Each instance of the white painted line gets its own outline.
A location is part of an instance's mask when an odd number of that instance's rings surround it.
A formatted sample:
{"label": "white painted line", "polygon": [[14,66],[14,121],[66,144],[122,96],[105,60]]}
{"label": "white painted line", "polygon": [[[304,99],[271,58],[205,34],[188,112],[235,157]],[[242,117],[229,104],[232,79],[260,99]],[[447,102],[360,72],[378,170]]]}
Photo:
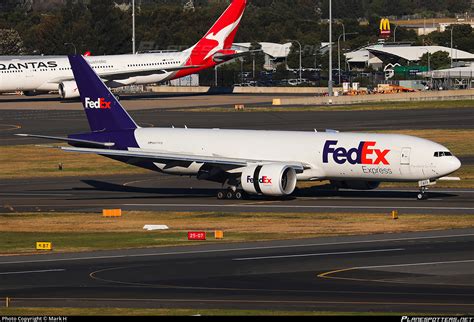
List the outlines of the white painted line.
{"label": "white painted line", "polygon": [[7,275],[24,274],[31,274],[42,273],[59,272],[65,271],[65,269],[53,269],[49,270],[45,270],[29,271],[8,272],[6,272],[0,273],[0,275]]}
{"label": "white painted line", "polygon": [[337,255],[341,255],[360,254],[367,253],[390,252],[401,251],[406,250],[402,248],[398,248],[396,249],[385,249],[373,250],[357,251],[341,252],[325,253],[305,254],[291,255],[273,256],[259,257],[241,258],[232,259],[235,261],[249,261],[255,260],[278,259],[290,258],[305,257],[326,256]]}
{"label": "white painted line", "polygon": [[399,205],[385,206],[346,206],[334,205],[322,206],[318,206],[290,205],[271,205],[267,204],[263,205],[230,204],[229,204],[125,204],[121,206],[136,207],[170,207],[181,208],[185,207],[216,208],[263,208],[294,209],[296,208],[303,209],[361,209],[378,209],[376,210],[385,209],[395,209],[418,210],[474,210],[474,207],[400,207]]}
{"label": "white painted line", "polygon": [[90,260],[107,259],[128,258],[149,257],[196,254],[221,253],[243,251],[278,249],[301,248],[309,247],[328,246],[339,245],[390,242],[414,240],[421,240],[442,239],[449,238],[470,237],[474,236],[474,234],[460,234],[456,235],[452,235],[419,237],[411,237],[387,239],[361,240],[357,240],[344,242],[320,243],[310,244],[300,244],[290,245],[272,246],[250,247],[205,250],[201,251],[197,250],[160,253],[135,254],[129,255],[118,255],[100,256],[78,257],[64,258],[52,259],[30,260],[17,261],[1,262],[1,256],[0,259],[0,265],[20,264],[29,263],[59,262],[68,261],[77,261]]}
{"label": "white painted line", "polygon": [[356,267],[352,269],[367,269],[378,268],[399,267],[418,266],[437,265],[450,264],[469,263],[474,262],[474,260],[464,260],[460,261],[454,261],[434,262],[416,263],[408,264],[404,264],[386,265],[374,266]]}
{"label": "white painted line", "polygon": [[39,193],[35,194],[31,193],[0,193],[0,196],[56,196],[74,196],[71,194],[53,194]]}

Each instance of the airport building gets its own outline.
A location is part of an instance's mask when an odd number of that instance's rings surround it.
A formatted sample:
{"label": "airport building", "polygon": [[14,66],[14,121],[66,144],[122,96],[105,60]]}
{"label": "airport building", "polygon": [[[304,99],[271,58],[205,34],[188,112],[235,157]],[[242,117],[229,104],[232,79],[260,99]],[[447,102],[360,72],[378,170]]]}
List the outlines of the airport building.
{"label": "airport building", "polygon": [[[292,47],[292,43],[279,44],[275,43],[263,42],[258,43],[261,47],[261,49],[265,56],[265,60],[264,69],[269,70],[274,70],[278,63],[284,62],[290,53]],[[234,43],[232,49],[243,52],[248,51],[252,48],[252,43]]]}
{"label": "airport building", "polygon": [[381,70],[389,63],[393,64],[402,62],[402,65],[410,65],[418,63],[426,53],[433,54],[440,51],[447,52],[454,62],[474,62],[474,54],[460,50],[442,46],[412,46],[411,44],[401,43],[393,43],[387,44],[379,43],[381,44],[371,45],[345,54],[349,66],[351,70],[362,70],[369,67],[377,70]]}

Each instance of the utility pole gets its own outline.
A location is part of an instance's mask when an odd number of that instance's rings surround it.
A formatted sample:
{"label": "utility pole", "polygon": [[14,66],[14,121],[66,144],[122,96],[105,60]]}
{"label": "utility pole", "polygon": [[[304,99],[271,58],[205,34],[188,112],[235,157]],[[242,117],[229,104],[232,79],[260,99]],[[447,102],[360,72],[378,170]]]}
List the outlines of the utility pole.
{"label": "utility pole", "polygon": [[331,98],[333,95],[333,85],[332,64],[332,0],[329,0],[329,73],[328,90],[328,94]]}
{"label": "utility pole", "polygon": [[454,25],[451,25],[451,54],[450,52],[451,60],[451,68],[453,68],[453,35]]}
{"label": "utility pole", "polygon": [[132,27],[132,53],[135,54],[136,52],[136,43],[135,18],[135,0],[132,0],[132,22],[133,26]]}

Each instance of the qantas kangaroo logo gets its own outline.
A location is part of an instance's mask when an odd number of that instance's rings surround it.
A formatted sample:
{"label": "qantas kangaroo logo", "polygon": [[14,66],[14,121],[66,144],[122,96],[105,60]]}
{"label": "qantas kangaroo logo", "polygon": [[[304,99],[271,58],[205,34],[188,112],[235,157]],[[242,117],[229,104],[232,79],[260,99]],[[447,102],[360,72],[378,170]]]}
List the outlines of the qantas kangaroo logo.
{"label": "qantas kangaroo logo", "polygon": [[205,39],[217,42],[217,45],[211,50],[209,52],[205,57],[204,60],[206,60],[220,50],[224,49],[224,45],[225,41],[240,23],[243,13],[242,14],[238,20],[231,24],[225,27],[218,32],[212,32],[208,34],[205,38]]}
{"label": "qantas kangaroo logo", "polygon": [[359,164],[368,165],[391,165],[386,158],[388,154],[391,150],[372,149],[378,143],[374,142],[360,142],[359,147],[348,149],[341,147],[337,147],[338,141],[327,141],[324,147],[323,154],[323,163],[329,163],[329,155],[332,154],[334,162],[341,165],[347,162],[353,165]]}

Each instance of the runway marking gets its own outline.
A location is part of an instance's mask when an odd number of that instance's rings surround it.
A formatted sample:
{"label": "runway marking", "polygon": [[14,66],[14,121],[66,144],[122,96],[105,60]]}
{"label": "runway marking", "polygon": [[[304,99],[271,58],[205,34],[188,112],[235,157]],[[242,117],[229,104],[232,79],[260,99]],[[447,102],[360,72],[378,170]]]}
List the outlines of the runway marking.
{"label": "runway marking", "polygon": [[[376,197],[372,198],[344,197],[320,197],[314,196],[316,197],[299,197],[296,199],[301,200],[317,201],[326,200],[354,200],[358,201],[363,200],[368,201],[366,200],[373,201],[402,201],[413,200],[413,198],[378,198]],[[431,198],[428,200],[433,201],[442,201],[445,199]]]}
{"label": "runway marking", "polygon": [[44,194],[36,193],[38,194],[32,193],[0,193],[0,196],[73,196],[73,194]]}
{"label": "runway marking", "polygon": [[141,257],[167,256],[172,255],[202,254],[211,253],[220,253],[241,251],[258,250],[280,249],[291,248],[298,248],[322,246],[355,244],[389,242],[415,240],[443,239],[447,238],[472,237],[474,234],[460,234],[458,235],[430,236],[422,237],[412,237],[387,239],[365,240],[359,240],[344,242],[323,243],[307,244],[286,245],[276,246],[248,247],[223,249],[183,251],[174,252],[141,254],[121,255],[99,256],[94,256],[70,258],[49,259],[2,262],[0,260],[0,265],[31,263],[58,262],[67,261],[95,260],[100,259],[134,258]]}
{"label": "runway marking", "polygon": [[272,259],[293,258],[302,257],[325,256],[338,255],[361,254],[366,253],[389,252],[402,251],[406,249],[400,248],[396,248],[398,249],[382,249],[376,250],[354,251],[342,252],[322,253],[306,254],[290,255],[274,256],[258,257],[240,258],[232,259],[235,261],[246,261],[259,260]]}
{"label": "runway marking", "polygon": [[56,272],[60,272],[67,271],[64,269],[52,269],[50,270],[45,270],[27,271],[10,272],[6,272],[0,273],[0,275],[8,275],[25,274],[30,274],[45,273]]}
{"label": "runway marking", "polygon": [[467,263],[474,262],[474,260],[461,260],[459,261],[454,261],[434,262],[419,263],[407,264],[401,264],[387,265],[373,266],[357,267],[357,269],[363,269],[378,268],[393,267],[397,267],[416,266],[437,265],[444,264],[448,264]]}
{"label": "runway marking", "polygon": [[12,300],[19,301],[73,301],[96,302],[98,301],[107,302],[171,302],[169,303],[178,302],[191,303],[195,302],[202,303],[200,302],[215,303],[247,303],[251,304],[255,303],[268,304],[338,304],[361,305],[409,305],[420,306],[424,305],[433,306],[474,306],[474,303],[448,303],[416,302],[392,302],[394,301],[386,302],[364,301],[314,301],[280,300],[230,299],[163,299],[141,298],[128,299],[122,298],[12,298]]}
{"label": "runway marking", "polygon": [[230,208],[240,207],[245,208],[276,208],[285,209],[289,208],[312,209],[377,209],[394,209],[417,210],[474,210],[474,207],[410,207],[394,205],[392,206],[344,206],[334,205],[322,206],[288,205],[262,205],[254,204],[256,205],[240,204],[125,204],[122,206],[135,207],[173,207],[177,208],[190,207],[201,207],[223,208],[221,207]]}
{"label": "runway marking", "polygon": [[[359,278],[343,277],[331,276],[333,275],[344,272],[362,269],[386,268],[389,267],[402,267],[417,266],[438,265],[449,264],[470,263],[474,262],[474,260],[460,260],[458,261],[430,262],[419,263],[401,264],[386,265],[372,266],[364,266],[348,268],[336,270],[323,273],[316,276],[318,277],[327,279],[344,280],[354,281],[373,282],[385,283],[408,284],[413,284],[413,282],[406,282],[394,280],[386,279],[367,279]],[[465,284],[443,284],[446,285],[450,285],[465,286]],[[433,283],[425,283],[421,283],[424,284],[433,284]],[[434,283],[435,285],[440,283]]]}

